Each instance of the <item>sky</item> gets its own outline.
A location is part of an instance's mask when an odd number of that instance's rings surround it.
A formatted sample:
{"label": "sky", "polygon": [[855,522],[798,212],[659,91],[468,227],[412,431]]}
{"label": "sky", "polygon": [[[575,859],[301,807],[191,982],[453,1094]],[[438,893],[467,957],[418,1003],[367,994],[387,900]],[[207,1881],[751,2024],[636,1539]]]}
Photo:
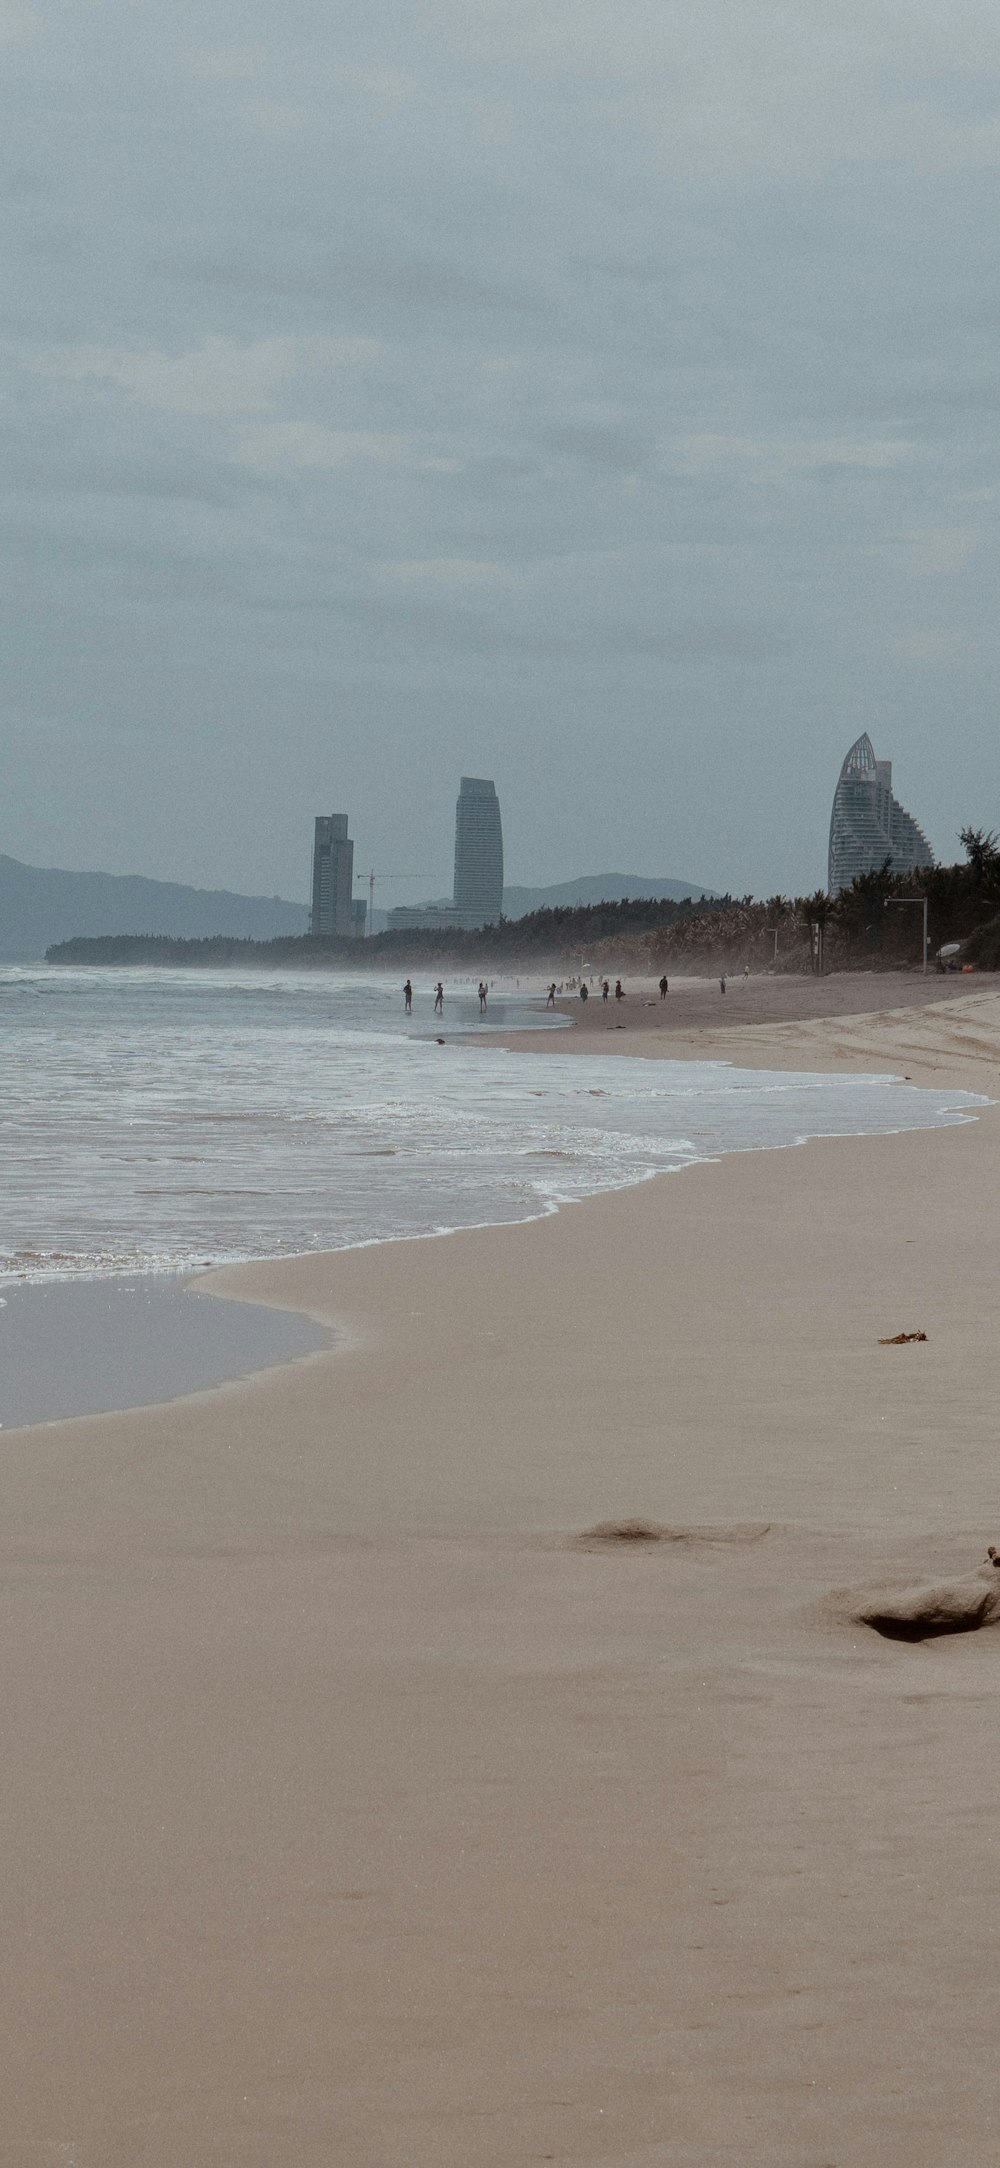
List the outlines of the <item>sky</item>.
{"label": "sky", "polygon": [[25,860],[305,897],[314,813],[348,811],[359,870],[375,867],[382,905],[449,891],[459,775],[493,776],[502,800],[507,880],[542,884],[604,869],[683,878],[737,893],[805,892],[825,882],[829,811],[842,755],[864,729],[940,859],[959,857],[958,828],[1000,825],[997,721],[1000,14],[991,0],[405,0],[0,0],[0,140],[5,171],[2,512],[4,653],[0,849]]}

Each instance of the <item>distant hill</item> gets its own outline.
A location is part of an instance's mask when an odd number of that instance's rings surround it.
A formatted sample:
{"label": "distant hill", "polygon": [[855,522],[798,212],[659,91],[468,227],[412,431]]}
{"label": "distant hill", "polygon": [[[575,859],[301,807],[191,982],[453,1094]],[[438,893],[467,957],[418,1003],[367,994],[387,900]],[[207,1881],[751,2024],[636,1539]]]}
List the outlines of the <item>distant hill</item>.
{"label": "distant hill", "polygon": [[533,888],[518,886],[505,887],[503,893],[503,911],[506,918],[516,919],[539,910],[595,905],[604,902],[666,898],[675,901],[713,897],[715,893],[702,883],[616,873],[582,876],[575,880],[547,887]]}
{"label": "distant hill", "polygon": [[308,919],[306,908],[277,898],[249,897],[225,891],[208,891],[138,876],[83,873],[33,867],[0,853],[0,955],[9,959],[39,959],[51,944],[76,937],[121,934],[160,934],[190,938],[223,935],[260,940],[305,933]]}

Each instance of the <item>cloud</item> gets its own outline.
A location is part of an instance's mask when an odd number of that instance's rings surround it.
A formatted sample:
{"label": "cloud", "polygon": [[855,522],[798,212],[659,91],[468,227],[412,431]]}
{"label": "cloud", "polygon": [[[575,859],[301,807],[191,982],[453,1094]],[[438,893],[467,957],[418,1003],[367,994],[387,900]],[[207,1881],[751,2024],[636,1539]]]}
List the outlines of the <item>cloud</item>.
{"label": "cloud", "polygon": [[554,423],[541,433],[540,441],[550,449],[599,468],[628,472],[647,465],[649,451],[637,433],[604,423],[567,423]]}
{"label": "cloud", "polygon": [[843,0],[832,14],[828,0],[799,0],[796,6],[748,7],[745,0],[706,0],[695,10],[684,0],[548,0],[544,8],[522,0],[425,0],[425,19],[450,53],[482,68],[520,68],[559,87],[564,98],[585,84],[592,93],[594,114],[646,137],[660,163],[686,180],[697,174],[722,179],[754,167],[763,173],[810,175],[844,163],[882,163],[894,157],[910,158],[925,171],[1000,163],[1000,99],[984,114],[961,95],[966,74],[1000,83],[1000,20],[990,0],[955,0],[946,11],[937,0],[914,0],[904,9],[887,0]]}
{"label": "cloud", "polygon": [[35,38],[41,30],[41,20],[37,11],[30,6],[20,4],[20,0],[0,0],[0,44],[14,44]]}
{"label": "cloud", "polygon": [[396,465],[406,463],[410,457],[410,440],[405,435],[357,431],[339,431],[312,421],[277,421],[241,431],[232,455],[235,464],[261,474],[273,476],[309,469],[333,471],[359,464]]}
{"label": "cloud", "polygon": [[721,618],[711,622],[683,621],[665,630],[654,630],[633,621],[602,636],[601,645],[621,655],[648,655],[672,661],[724,659],[753,664],[785,652],[796,644],[796,634],[793,628],[761,623],[742,623]]}
{"label": "cloud", "polygon": [[[990,692],[1000,640],[991,613],[998,309],[988,278],[1000,83],[1000,14],[988,0],[806,0],[424,0],[373,0],[370,9],[150,8],[136,0],[0,0],[4,158],[21,181],[2,238],[9,309],[3,404],[5,641],[26,715],[56,699],[78,717],[79,773],[55,779],[85,833],[83,806],[150,823],[165,857],[190,848],[183,801],[175,812],[88,763],[91,716],[199,714],[206,744],[232,690],[253,756],[236,779],[237,825],[212,817],[205,853],[230,850],[229,885],[244,863],[243,815],[258,790],[264,826],[324,789],[337,685],[352,684],[343,791],[389,820],[388,762],[408,821],[440,758],[487,766],[494,740],[527,784],[511,831],[530,858],[604,851],[610,818],[649,865],[693,834],[714,886],[817,887],[845,713],[880,714],[886,746],[922,769],[943,825],[957,826],[993,760]],[[611,731],[623,783],[609,797],[591,786]],[[276,712],[291,745],[315,742],[315,766],[274,747]],[[943,752],[941,702],[964,726]]]}
{"label": "cloud", "polygon": [[287,101],[260,99],[242,105],[241,110],[244,120],[263,135],[277,139],[297,133],[305,126],[309,116],[306,108]]}
{"label": "cloud", "polygon": [[321,375],[349,364],[371,362],[381,351],[379,342],[368,339],[279,336],[243,344],[211,334],[199,348],[173,355],[154,348],[141,351],[84,345],[21,355],[22,365],[38,376],[81,383],[90,381],[115,385],[143,407],[166,414],[223,418],[270,409],[280,385],[297,374]]}
{"label": "cloud", "polygon": [[959,645],[959,635],[951,631],[926,627],[915,627],[894,635],[889,642],[889,650],[894,658],[904,663],[928,666],[947,663],[952,659]]}
{"label": "cloud", "polygon": [[462,558],[441,557],[397,562],[388,567],[393,576],[404,583],[425,582],[441,586],[486,587],[510,584],[510,575],[502,566],[493,561]]}
{"label": "cloud", "polygon": [[886,472],[918,459],[922,448],[910,440],[863,440],[832,438],[756,439],[722,435],[700,434],[677,439],[674,448],[681,473],[696,477],[714,464],[745,465],[754,470],[754,480],[780,481],[792,474],[834,467]]}
{"label": "cloud", "polygon": [[934,527],[915,532],[908,537],[911,544],[914,568],[921,573],[936,575],[949,574],[960,570],[968,561],[977,547],[978,534],[976,529],[968,527]]}
{"label": "cloud", "polygon": [[419,78],[415,73],[382,65],[339,64],[332,69],[330,79],[335,85],[345,88],[356,95],[370,98],[387,107],[397,107],[416,97],[424,96]]}
{"label": "cloud", "polygon": [[258,46],[212,49],[202,51],[192,50],[183,56],[182,64],[192,73],[202,78],[241,81],[262,75],[267,65],[266,48]]}

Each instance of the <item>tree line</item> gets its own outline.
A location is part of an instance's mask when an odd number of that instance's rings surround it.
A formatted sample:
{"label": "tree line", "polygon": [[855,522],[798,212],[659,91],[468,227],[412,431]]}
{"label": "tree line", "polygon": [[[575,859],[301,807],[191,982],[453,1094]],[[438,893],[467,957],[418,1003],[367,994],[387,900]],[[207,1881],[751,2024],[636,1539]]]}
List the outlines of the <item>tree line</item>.
{"label": "tree line", "polygon": [[[671,925],[705,906],[690,899],[626,899],[587,906],[545,907],[516,920],[504,919],[473,932],[455,928],[406,928],[362,939],[287,935],[267,941],[218,936],[193,939],[141,935],[78,937],[50,946],[45,959],[59,963],[212,965],[279,964],[368,968],[382,964],[449,963],[474,970],[486,962],[502,965],[524,959],[579,955],[580,948]],[[712,902],[715,912],[732,907],[734,899],[725,896]]]}
{"label": "tree line", "polygon": [[924,899],[927,903],[928,951],[932,958],[942,946],[959,943],[963,959],[981,969],[1000,969],[1000,849],[995,831],[966,827],[960,833],[965,862],[895,873],[889,855],[878,868],[859,875],[835,897],[823,889],[797,899],[778,894],[759,902],[750,897],[732,903],[723,921],[709,912],[694,913],[680,926],[655,930],[616,953],[623,967],[656,973],[672,965],[676,970],[766,968],[780,972],[901,968],[921,962]]}
{"label": "tree line", "polygon": [[1000,848],[996,832],[967,826],[960,835],[965,861],[897,874],[888,856],[879,868],[859,875],[835,898],[822,889],[797,899],[778,894],[763,900],[728,895],[711,900],[634,899],[544,909],[471,932],[450,928],[408,928],[359,940],[287,936],[265,941],[219,936],[195,939],[140,935],[77,938],[49,947],[46,960],[56,963],[209,966],[259,965],[304,968],[369,968],[377,966],[525,969],[541,965],[607,967],[639,972],[763,969],[791,972],[905,967],[921,960],[922,912],[895,906],[927,900],[929,953],[953,941],[963,944],[963,957],[983,969],[1000,969]]}

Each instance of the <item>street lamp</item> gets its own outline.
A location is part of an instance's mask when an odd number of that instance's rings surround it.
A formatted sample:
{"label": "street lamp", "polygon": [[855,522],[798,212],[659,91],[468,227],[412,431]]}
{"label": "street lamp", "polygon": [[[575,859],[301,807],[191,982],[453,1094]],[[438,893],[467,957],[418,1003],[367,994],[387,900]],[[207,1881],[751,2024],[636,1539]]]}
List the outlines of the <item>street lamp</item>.
{"label": "street lamp", "polygon": [[890,897],[885,900],[891,905],[916,905],[922,908],[923,922],[922,973],[926,976],[927,966],[928,940],[928,900],[926,896]]}

